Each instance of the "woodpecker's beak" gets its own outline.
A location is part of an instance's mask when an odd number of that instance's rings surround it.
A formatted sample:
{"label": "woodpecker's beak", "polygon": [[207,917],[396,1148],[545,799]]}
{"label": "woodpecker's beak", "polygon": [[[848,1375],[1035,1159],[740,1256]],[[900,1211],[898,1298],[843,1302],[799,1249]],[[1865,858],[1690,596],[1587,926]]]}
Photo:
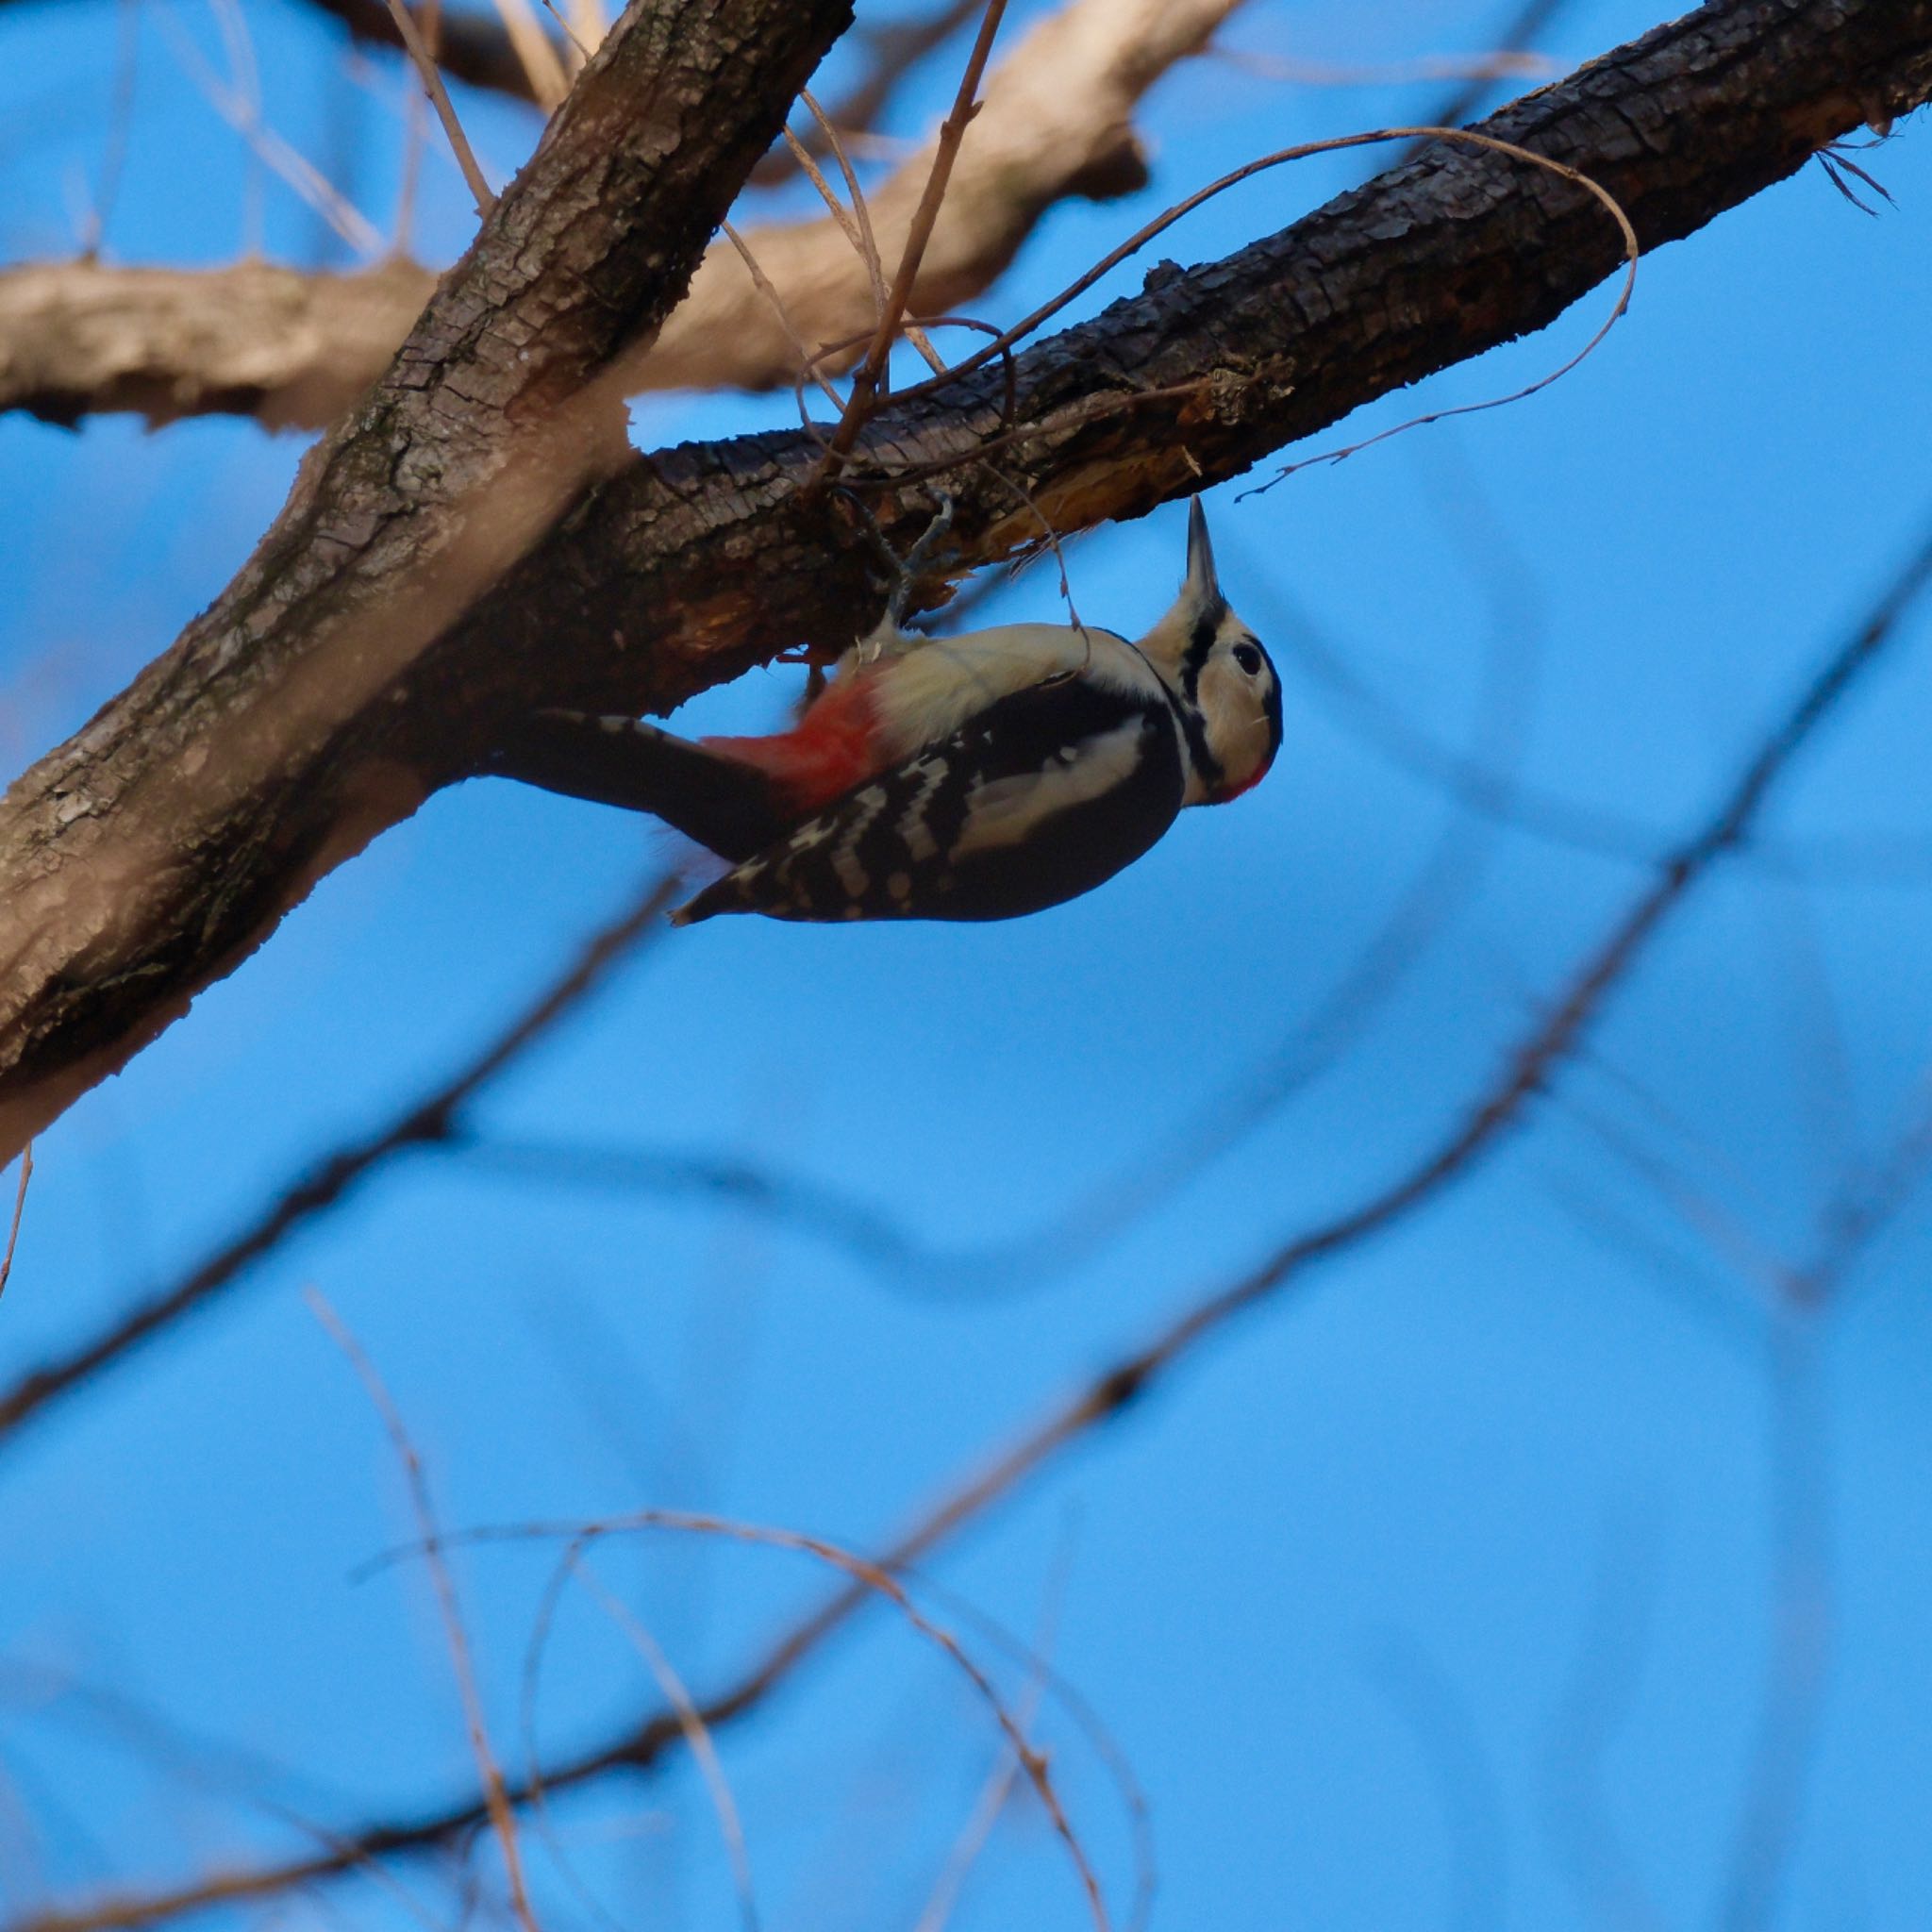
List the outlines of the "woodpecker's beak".
{"label": "woodpecker's beak", "polygon": [[1184,581],[1184,594],[1197,609],[1204,609],[1220,601],[1221,595],[1210,537],[1201,499],[1197,495],[1191,502],[1186,577]]}

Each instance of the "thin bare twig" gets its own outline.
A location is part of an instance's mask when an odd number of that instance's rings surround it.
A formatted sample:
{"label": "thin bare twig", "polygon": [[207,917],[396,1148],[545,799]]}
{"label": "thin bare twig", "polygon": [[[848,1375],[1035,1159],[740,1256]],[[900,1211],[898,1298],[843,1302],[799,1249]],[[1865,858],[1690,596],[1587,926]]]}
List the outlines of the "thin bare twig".
{"label": "thin bare twig", "polygon": [[[1217,196],[1260,174],[1314,156],[1400,140],[1441,140],[1492,150],[1542,168],[1583,188],[1607,208],[1624,239],[1626,271],[1619,300],[1609,318],[1577,356],[1537,384],[1496,401],[1440,412],[1429,421],[1517,401],[1554,381],[1591,352],[1627,308],[1641,249],[1632,223],[1619,202],[1596,181],[1580,171],[1522,146],[1474,130],[1435,125],[1396,125],[1297,144],[1259,157],[1219,177],[1161,211],[1044,303],[939,375],[897,393],[901,405],[941,392],[945,386],[975,372],[1013,347],[1178,221]],[[1334,460],[1368,444],[1364,443],[1307,460]],[[1369,441],[1379,441],[1411,425],[1402,425]]]}
{"label": "thin bare twig", "polygon": [[[42,264],[0,276],[0,407],[94,409],[136,408],[158,422],[216,408],[314,427],[330,422],[375,380],[432,292],[436,276],[422,269],[410,289],[400,272],[359,290],[291,273],[272,302],[262,300],[263,276],[238,277],[232,270],[120,271]],[[957,307],[990,283],[1057,203],[1124,192],[1139,102],[1239,0],[1064,0],[987,74],[980,116],[959,157],[922,269],[920,300],[936,289]],[[871,221],[878,247],[896,254],[930,173],[931,142],[847,207],[841,196],[833,219],[740,225],[806,341],[852,338],[854,362],[875,332],[884,303],[884,271],[867,263],[859,221]],[[722,237],[698,267],[687,297],[651,344],[625,355],[626,380],[642,389],[787,388],[800,358]],[[404,186],[395,206],[407,209],[416,159],[412,127],[427,117],[428,102],[412,73],[405,76]],[[466,12],[441,22],[419,0],[411,14],[432,52],[486,16]],[[384,0],[370,0],[390,38],[394,35]],[[923,352],[924,317],[903,332]]]}
{"label": "thin bare twig", "polygon": [[[1760,1932],[1775,1921],[1783,1898],[1821,1733],[1834,1624],[1831,1484],[1823,1366],[1823,1319],[1832,1308],[1845,1269],[1910,1197],[1921,1168],[1923,1127],[1912,1124],[1875,1164],[1859,1168],[1840,1183],[1819,1222],[1814,1257],[1808,1264],[1792,1265],[1753,1225],[1680,1174],[1671,1161],[1608,1129],[1599,1129],[1724,1266],[1756,1289],[1768,1314],[1769,1387],[1768,1444],[1772,1564],[1769,1641],[1741,1801],[1732,1840],[1719,1920],[1727,1932]],[[1593,1859],[1626,1902],[1638,1892],[1627,1857]],[[1615,1848],[1600,1820],[1590,1836]],[[1874,1193],[1865,1191],[1874,1174],[1886,1178]],[[1847,1217],[1846,1203],[1858,1202],[1862,1210]]]}
{"label": "thin bare twig", "polygon": [[[425,146],[425,114],[428,100],[422,88],[404,85],[402,142],[393,234],[389,253],[392,261],[408,262]],[[440,61],[442,42],[441,0],[431,0],[423,14],[422,33],[430,54]]]}
{"label": "thin bare twig", "polygon": [[[1023,1768],[1016,1755],[1004,1751],[986,1778],[966,1821],[955,1840],[912,1932],[944,1932],[973,1869],[983,1853],[1015,1789]],[[1028,1663],[1029,1673],[1024,1698],[1015,1715],[1023,1728],[1031,1727],[1053,1674],[1050,1660],[1066,1566],[1063,1559],[1050,1580],[1039,1630]]]}
{"label": "thin bare twig", "polygon": [[654,1147],[644,1144],[474,1132],[455,1126],[441,1143],[452,1157],[507,1180],[610,1193],[698,1196],[728,1205],[737,1215],[755,1217],[821,1240],[850,1258],[884,1274],[904,1276],[937,1263],[931,1253],[908,1228],[851,1192],[728,1153],[713,1157],[689,1147]]}
{"label": "thin bare twig", "polygon": [[483,1788],[490,1823],[503,1857],[512,1914],[525,1932],[540,1932],[528,1901],[515,1817],[491,1742],[460,1606],[447,1561],[425,1471],[400,1410],[369,1357],[322,1292],[311,1286],[304,1291],[311,1311],[348,1361],[377,1411],[403,1471],[420,1537],[420,1549],[430,1575],[463,1710],[470,1745]]}
{"label": "thin bare twig", "polygon": [[1787,1287],[1793,1300],[1804,1306],[1820,1306],[1837,1293],[1856,1258],[1899,1213],[1924,1184],[1932,1164],[1932,1074],[1922,1078],[1913,1112],[1883,1154],[1848,1178],[1821,1214],[1817,1247],[1810,1259],[1793,1271]]}
{"label": "thin bare twig", "polygon": [[233,97],[242,117],[242,132],[250,151],[242,180],[242,251],[244,258],[260,258],[265,249],[264,164],[260,143],[264,116],[259,63],[249,26],[237,0],[208,0],[230,64]]}
{"label": "thin bare twig", "polygon": [[546,113],[554,109],[569,92],[570,81],[557,50],[526,0],[493,0],[512,47],[528,78],[531,96]]}
{"label": "thin bare twig", "polygon": [[1009,1659],[1031,1681],[1037,1679],[1084,1738],[1118,1789],[1133,1841],[1136,1879],[1132,1905],[1125,1924],[1126,1932],[1147,1932],[1158,1885],[1151,1807],[1124,1750],[1087,1698],[1041,1655],[1040,1641],[1027,1641],[975,1605],[969,1597],[924,1571],[907,1566],[898,1573],[915,1583],[925,1596],[945,1607],[949,1613]]}
{"label": "thin bare twig", "polygon": [[722,231],[741,258],[756,286],[768,301],[778,323],[798,354],[801,370],[807,372],[835,408],[841,407],[841,400],[827,379],[817,370],[815,358],[800,335],[779,292],[765,274],[753,252],[738,230],[728,221],[721,224]]}
{"label": "thin bare twig", "polygon": [[[1097,1876],[1058,1795],[1045,1757],[1036,1750],[993,1681],[952,1632],[919,1608],[905,1584],[891,1569],[820,1537],[709,1513],[664,1508],[641,1508],[608,1518],[578,1523],[532,1522],[462,1531],[441,1541],[446,1544],[478,1545],[507,1542],[562,1541],[566,1545],[558,1567],[560,1573],[578,1568],[584,1551],[610,1536],[659,1530],[708,1537],[805,1555],[846,1575],[857,1592],[883,1596],[913,1630],[951,1660],[990,1709],[1067,1851],[1084,1891],[1097,1932],[1110,1932],[1110,1922]],[[429,1554],[425,1543],[379,1556],[365,1573],[408,1556]],[[710,1712],[692,1713],[707,1727],[716,1723]],[[684,1736],[686,1719],[678,1718],[678,1732]]]}
{"label": "thin bare twig", "polygon": [[603,0],[572,0],[568,17],[558,11],[557,0],[544,0],[545,7],[559,23],[570,45],[575,73],[591,59],[608,31],[608,22]]}
{"label": "thin bare twig", "polygon": [[[468,6],[455,8],[439,39],[424,36],[433,45],[439,68],[466,84],[529,101],[529,74],[509,44],[500,20],[488,11]],[[309,0],[309,5],[340,22],[356,46],[404,49],[386,0]],[[420,0],[414,10],[420,24],[434,10],[438,0]]]}
{"label": "thin bare twig", "polygon": [[139,55],[141,0],[119,0],[114,79],[109,106],[108,138],[79,250],[82,259],[92,261],[97,258],[118,198],[129,146]]}
{"label": "thin bare twig", "polygon": [[479,219],[487,219],[495,205],[495,196],[490,189],[451,103],[439,68],[420,34],[403,0],[387,0],[390,14],[436,111],[475,201]]}
{"label": "thin bare twig", "polygon": [[659,924],[660,916],[683,887],[674,875],[655,878],[618,916],[592,935],[542,993],[458,1072],[378,1127],[340,1145],[309,1171],[287,1184],[251,1224],[175,1284],[144,1299],[85,1342],[21,1375],[0,1397],[0,1443],[53,1401],[75,1392],[147,1340],[209,1302],[311,1218],[336,1206],[378,1165],[408,1148],[442,1141],[457,1131],[459,1114],[477,1092],[575,1008]]}
{"label": "thin bare twig", "polygon": [[1419,147],[1439,140],[1490,147],[1547,168],[1588,191],[1615,220],[1624,242],[1625,273],[1615,305],[1595,331],[1572,357],[1539,378],[1503,395],[1422,413],[1349,444],[1331,449],[1280,467],[1272,479],[1242,494],[1262,494],[1302,468],[1317,463],[1334,463],[1411,429],[1525,401],[1558,381],[1592,355],[1627,310],[1634,291],[1641,247],[1635,228],[1620,203],[1592,177],[1513,143],[1503,142],[1472,129],[1420,126],[1388,132],[1409,139]]}
{"label": "thin bare twig", "polygon": [[[1552,172],[1582,188],[1607,209],[1624,242],[1625,270],[1615,304],[1595,331],[1574,354],[1547,374],[1503,395],[1424,412],[1355,441],[1282,466],[1268,481],[1241,492],[1242,497],[1263,494],[1297,471],[1317,463],[1333,463],[1414,428],[1524,401],[1560,380],[1591,356],[1629,308],[1641,250],[1634,225],[1622,205],[1601,184],[1580,171],[1512,142],[1471,129],[1417,125],[1389,127],[1299,144],[1256,158],[1168,208],[1049,300],[957,364],[900,394],[900,403],[927,396],[1001,356],[1186,214],[1256,175],[1301,158],[1396,140],[1460,142],[1498,152]],[[853,401],[824,446],[826,453],[814,480],[821,479],[843,458],[877,397],[854,409],[859,391],[855,378]],[[999,445],[1042,433],[1039,426],[983,441],[970,454],[913,471],[896,467],[881,476],[899,483],[975,461]],[[1146,401],[1145,392],[1100,400],[1095,414]]]}
{"label": "thin bare twig", "polygon": [[[1216,196],[1263,172],[1300,159],[1395,140],[1464,143],[1501,153],[1550,172],[1581,187],[1602,205],[1617,225],[1624,246],[1625,272],[1616,303],[1607,316],[1579,350],[1553,371],[1506,395],[1424,413],[1342,447],[1320,453],[1281,468],[1270,481],[1242,493],[1259,495],[1297,470],[1317,462],[1335,462],[1411,428],[1525,400],[1560,379],[1591,355],[1628,308],[1641,248],[1635,227],[1622,205],[1599,183],[1580,171],[1513,142],[1470,129],[1429,125],[1391,126],[1291,146],[1256,158],[1167,208],[1045,303],[951,368],[901,393],[900,403],[932,394],[1006,352],[1179,220]],[[855,375],[851,402],[830,439],[821,477],[833,462],[841,462],[877,400],[875,373],[868,390],[864,378],[880,352],[877,338]]]}
{"label": "thin bare twig", "polygon": [[806,152],[788,127],[785,131],[785,141],[799,152],[801,168],[818,192],[833,219],[867,269],[875,298],[875,316],[883,313],[885,290],[875,242],[872,237],[869,219],[862,233],[855,215],[861,203],[856,195],[851,208],[839,199],[814,158]]}
{"label": "thin bare twig", "polygon": [[809,89],[801,90],[801,98],[815,119],[827,147],[838,163],[850,199],[849,221],[808,148],[786,129],[787,142],[834,216],[845,229],[865,262],[874,288],[877,323],[884,320],[888,296],[882,263],[867,203],[847,152],[834,125]]}
{"label": "thin bare twig", "polygon": [[[831,192],[810,152],[787,128],[785,137],[798,160],[865,261],[874,291],[875,323],[884,318],[888,300],[880,256],[867,201],[841,137],[809,90],[801,90],[801,97],[816,119],[826,145],[839,165],[852,202],[849,219]],[[943,373],[945,366],[924,326],[907,321],[902,331],[935,374]]]}
{"label": "thin bare twig", "polygon": [[1856,1258],[1908,1204],[1923,1182],[1932,1142],[1922,1112],[1874,1161],[1857,1163],[1821,1212],[1811,1260],[1778,1272],[1779,1301],[1771,1313],[1768,1418],[1772,1568],[1768,1652],[1742,1801],[1740,1806],[1718,1921],[1726,1932],[1761,1932],[1780,1915],[1823,1729],[1837,1610],[1832,1560],[1834,1534],[1824,1320],[1840,1306],[1840,1291]]}
{"label": "thin bare twig", "polygon": [[802,143],[788,138],[786,154],[772,151],[749,177],[756,186],[774,186],[787,178],[793,165],[801,167],[819,153],[829,152],[835,129],[842,128],[854,136],[869,134],[901,84],[923,58],[977,13],[981,0],[947,0],[947,4],[923,19],[858,25],[852,38],[871,48],[872,62],[866,74],[820,117],[817,140],[808,135]]}
{"label": "thin bare twig", "polygon": [[0,1258],[0,1294],[4,1294],[12,1269],[27,1191],[33,1168],[32,1142],[28,1141],[21,1156],[19,1181],[4,1257]]}
{"label": "thin bare twig", "polygon": [[1418,782],[1441,792],[1467,812],[1507,825],[1529,837],[1577,851],[1640,864],[1648,863],[1663,842],[1662,835],[1641,821],[1534,788],[1517,775],[1493,770],[1477,754],[1457,750],[1428,735],[1393,698],[1363,675],[1355,662],[1354,639],[1325,639],[1309,613],[1293,606],[1276,587],[1272,593],[1280,612],[1292,618],[1292,647],[1284,654],[1284,668],[1301,674],[1304,691],[1322,703],[1328,716],[1362,747]]}
{"label": "thin bare twig", "polygon": [[351,248],[367,257],[378,253],[383,241],[372,223],[308,159],[264,122],[258,95],[252,98],[245,84],[230,85],[223,82],[172,14],[161,10],[155,16],[186,73],[210,105],[245,142],[254,158],[278,176],[299,197],[320,215]]}
{"label": "thin bare twig", "polygon": [[979,31],[966,63],[953,105],[939,130],[935,154],[925,187],[909,225],[901,258],[871,345],[852,376],[845,411],[832,435],[824,474],[846,455],[879,398],[892,344],[910,301],[924,256],[939,215],[957,156],[978,106],[978,90],[1008,0],[988,0]]}
{"label": "thin bare twig", "polygon": [[747,1932],[758,1932],[760,1923],[742,1820],[710,1732],[682,1679],[651,1632],[623,1601],[604,1585],[573,1546],[559,1569],[559,1575],[574,1575],[624,1634],[644,1661],[667,1705],[677,1714],[683,1736],[705,1782],[731,1865],[742,1921]]}
{"label": "thin bare twig", "polygon": [[1359,65],[1296,59],[1245,49],[1216,48],[1211,51],[1227,65],[1258,77],[1300,86],[1346,89],[1414,85],[1441,80],[1491,83],[1498,80],[1545,78],[1557,72],[1557,63],[1543,57],[1503,50],[1464,56],[1423,57],[1397,62]]}
{"label": "thin bare twig", "polygon": [[[0,1658],[0,1698],[16,1707],[16,1715],[58,1719],[71,1727],[80,1724],[104,1734],[134,1760],[202,1792],[237,1800],[271,1821],[320,1846],[332,1847],[341,1842],[302,1811],[271,1793],[267,1787],[299,1782],[314,1793],[304,1805],[322,1801],[313,1772],[299,1772],[261,1753],[191,1726],[121,1690],[91,1682],[68,1670]],[[443,1923],[429,1913],[382,1862],[365,1857],[358,1869],[424,1932],[448,1932]],[[330,1783],[326,1789],[339,1805],[341,1788]]]}

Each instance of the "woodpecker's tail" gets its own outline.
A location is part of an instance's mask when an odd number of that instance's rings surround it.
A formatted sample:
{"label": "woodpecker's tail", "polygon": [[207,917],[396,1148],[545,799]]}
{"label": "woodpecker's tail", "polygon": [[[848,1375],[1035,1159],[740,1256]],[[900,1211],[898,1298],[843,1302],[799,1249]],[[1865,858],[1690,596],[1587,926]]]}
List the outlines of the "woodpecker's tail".
{"label": "woodpecker's tail", "polygon": [[745,911],[753,908],[739,878],[739,874],[735,871],[705,888],[683,905],[673,909],[668,915],[668,923],[675,926],[683,927],[708,920],[722,913]]}
{"label": "woodpecker's tail", "polygon": [[491,773],[576,797],[653,814],[736,865],[766,848],[788,832],[799,815],[769,774],[740,758],[685,741],[647,723],[625,717],[544,709],[524,720],[500,744],[488,768]]}

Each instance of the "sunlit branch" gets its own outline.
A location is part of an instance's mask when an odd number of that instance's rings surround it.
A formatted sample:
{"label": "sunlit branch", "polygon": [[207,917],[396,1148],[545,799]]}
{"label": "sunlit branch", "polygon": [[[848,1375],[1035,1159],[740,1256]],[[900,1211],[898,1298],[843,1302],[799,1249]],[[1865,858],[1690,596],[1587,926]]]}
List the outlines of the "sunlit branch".
{"label": "sunlit branch", "polygon": [[[0,269],[0,405],[68,424],[94,411],[138,410],[156,425],[204,412],[248,413],[269,427],[325,425],[379,376],[437,285],[431,270],[395,258],[364,275],[324,274],[251,261],[203,270],[40,261]],[[1146,174],[1131,121],[1144,93],[1233,10],[1239,0],[1069,0],[1029,32],[989,75],[977,123],[958,156],[918,289],[955,308],[991,286],[1051,208],[1070,198],[1106,198],[1141,185]],[[626,390],[788,387],[824,344],[874,331],[880,316],[874,265],[847,245],[843,218],[747,225],[741,242],[760,266],[748,279],[738,242],[712,245],[681,304],[623,374]],[[928,142],[870,189],[865,208],[893,247],[902,244],[930,176],[934,143]],[[356,245],[371,253],[380,239],[345,206],[334,211]],[[326,189],[311,170],[291,174],[300,192],[314,198]],[[834,370],[858,358],[858,346],[819,367]],[[276,166],[297,163],[275,149]]]}

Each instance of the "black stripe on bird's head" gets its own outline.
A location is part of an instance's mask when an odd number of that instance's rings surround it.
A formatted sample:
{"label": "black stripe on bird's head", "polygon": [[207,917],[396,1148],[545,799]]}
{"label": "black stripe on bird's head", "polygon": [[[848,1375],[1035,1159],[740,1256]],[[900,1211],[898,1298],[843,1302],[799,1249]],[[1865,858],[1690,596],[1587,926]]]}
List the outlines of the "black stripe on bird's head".
{"label": "black stripe on bird's head", "polygon": [[1191,503],[1186,571],[1176,601],[1139,642],[1139,648],[1172,689],[1191,704],[1203,666],[1213,649],[1216,638],[1229,611],[1219,585],[1211,541],[1202,503],[1197,496]]}

